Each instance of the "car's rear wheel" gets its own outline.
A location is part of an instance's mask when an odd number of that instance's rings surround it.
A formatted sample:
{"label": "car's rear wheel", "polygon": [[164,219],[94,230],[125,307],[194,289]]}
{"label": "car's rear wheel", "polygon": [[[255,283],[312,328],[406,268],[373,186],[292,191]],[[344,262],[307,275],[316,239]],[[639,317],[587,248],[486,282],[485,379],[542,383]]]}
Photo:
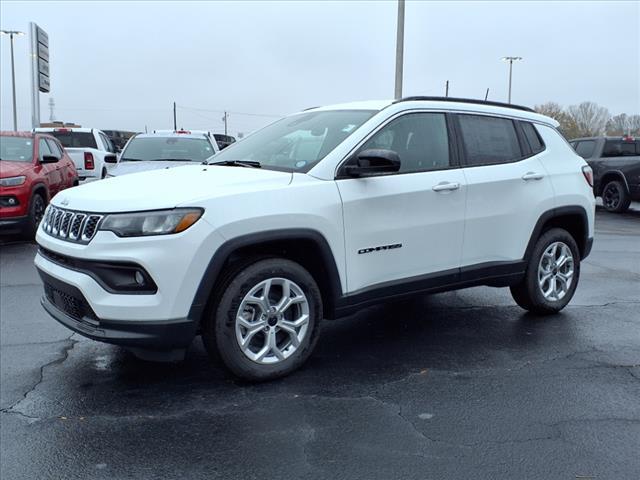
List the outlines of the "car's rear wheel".
{"label": "car's rear wheel", "polygon": [[217,307],[211,316],[204,322],[202,335],[205,346],[212,357],[220,356],[226,367],[238,376],[251,381],[263,381],[285,376],[300,367],[311,354],[318,339],[320,323],[322,316],[322,302],[319,288],[310,273],[299,264],[283,258],[271,258],[256,261],[227,273],[220,289],[220,295]]}
{"label": "car's rear wheel", "polygon": [[631,201],[630,196],[626,189],[625,185],[619,180],[614,180],[607,183],[604,187],[602,193],[603,206],[610,212],[620,213],[625,211],[629,208]]}
{"label": "car's rear wheel", "polygon": [[527,265],[524,279],[518,284],[511,287],[512,296],[518,305],[525,309],[538,314],[551,314],[560,311],[569,303],[575,292],[579,278],[580,270],[580,254],[574,238],[565,230],[558,228],[553,228],[544,233],[537,241]]}
{"label": "car's rear wheel", "polygon": [[34,238],[40,223],[42,220],[46,206],[45,198],[39,193],[35,193],[32,197],[30,202],[28,222],[27,223],[27,227],[24,233],[25,238]]}

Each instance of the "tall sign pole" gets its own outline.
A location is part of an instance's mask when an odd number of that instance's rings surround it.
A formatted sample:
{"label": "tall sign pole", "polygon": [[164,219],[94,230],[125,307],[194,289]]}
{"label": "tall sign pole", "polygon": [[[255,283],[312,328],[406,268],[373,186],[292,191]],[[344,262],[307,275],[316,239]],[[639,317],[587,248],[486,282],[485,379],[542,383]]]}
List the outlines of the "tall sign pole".
{"label": "tall sign pole", "polygon": [[35,23],[30,21],[31,53],[32,91],[32,127],[37,128],[40,124],[40,103],[39,92],[50,92],[49,46],[48,34]]}
{"label": "tall sign pole", "polygon": [[395,99],[402,98],[403,74],[403,60],[404,38],[404,28],[405,6],[405,0],[398,0],[397,36],[396,43],[396,58],[395,81]]}

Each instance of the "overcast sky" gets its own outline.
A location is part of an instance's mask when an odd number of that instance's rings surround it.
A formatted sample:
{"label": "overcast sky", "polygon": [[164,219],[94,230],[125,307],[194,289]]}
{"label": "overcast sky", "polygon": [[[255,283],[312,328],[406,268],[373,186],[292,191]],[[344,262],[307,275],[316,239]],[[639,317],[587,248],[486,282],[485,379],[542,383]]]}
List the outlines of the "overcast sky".
{"label": "overcast sky", "polygon": [[[0,2],[1,28],[28,32],[32,20],[50,34],[51,95],[41,94],[41,121],[49,120],[49,97],[55,98],[55,119],[105,129],[172,128],[172,101],[178,102],[178,127],[222,131],[221,110],[229,110],[229,133],[248,132],[285,114],[309,107],[355,100],[392,98],[394,89],[396,1],[350,2],[55,2]],[[450,96],[482,98],[489,87],[489,99],[506,101],[509,67],[499,59],[508,54],[525,58],[514,66],[513,102],[528,105],[551,101],[567,105],[591,99],[614,113],[640,113],[640,3],[607,1],[539,2],[430,2],[408,1],[406,5],[404,95],[444,95],[445,80],[450,80]],[[18,117],[19,129],[31,128],[29,41],[28,35],[15,40]],[[9,38],[1,37],[1,129],[12,128]]]}

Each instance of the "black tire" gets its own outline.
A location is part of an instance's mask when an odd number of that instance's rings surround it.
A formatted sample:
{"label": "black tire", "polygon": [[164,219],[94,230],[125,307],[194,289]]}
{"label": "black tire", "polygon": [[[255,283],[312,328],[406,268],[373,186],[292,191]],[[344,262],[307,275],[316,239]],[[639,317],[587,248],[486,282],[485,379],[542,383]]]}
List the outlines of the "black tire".
{"label": "black tire", "polygon": [[107,175],[107,172],[106,167],[103,167],[101,174],[101,179],[105,179]]}
{"label": "black tire", "polygon": [[43,217],[46,206],[46,201],[40,193],[35,193],[30,200],[29,209],[29,215],[27,225],[24,233],[24,237],[30,239],[36,238],[35,237],[38,227]]}
{"label": "black tire", "polygon": [[[204,320],[202,327],[202,336],[205,347],[212,359],[221,358],[225,366],[237,376],[250,381],[265,381],[285,376],[300,367],[309,357],[318,341],[321,321],[323,315],[321,293],[314,279],[309,272],[300,265],[290,260],[281,258],[269,258],[267,259],[256,259],[248,264],[242,263],[223,273],[223,279],[218,290],[217,303],[209,317]],[[251,289],[270,278],[283,278],[292,282],[299,287],[306,298],[308,309],[308,320],[306,332],[299,345],[288,357],[273,364],[258,363],[243,353],[236,335],[236,321],[242,301]],[[265,347],[267,333],[260,332],[255,335],[264,335]]]}
{"label": "black tire", "polygon": [[613,180],[604,185],[602,192],[603,205],[607,211],[617,213],[625,212],[630,207],[631,199],[623,182],[619,180]]}
{"label": "black tire", "polygon": [[[527,265],[524,278],[520,283],[510,288],[512,296],[519,306],[533,313],[544,315],[554,314],[563,309],[571,300],[575,292],[580,277],[580,253],[575,240],[569,232],[560,228],[554,228],[543,233],[536,243]],[[551,300],[545,297],[538,282],[538,270],[543,254],[554,242],[562,242],[570,249],[573,260],[573,274],[571,282],[567,291],[561,299]]]}

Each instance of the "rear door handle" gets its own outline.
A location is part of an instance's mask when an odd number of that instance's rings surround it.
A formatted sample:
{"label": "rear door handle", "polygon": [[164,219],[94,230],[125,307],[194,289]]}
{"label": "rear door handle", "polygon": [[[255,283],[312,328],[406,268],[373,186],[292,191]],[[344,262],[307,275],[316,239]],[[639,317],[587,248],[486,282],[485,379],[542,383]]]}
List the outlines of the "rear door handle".
{"label": "rear door handle", "polygon": [[456,190],[460,188],[460,184],[456,182],[442,182],[432,187],[432,190],[437,192],[444,191],[451,191]]}
{"label": "rear door handle", "polygon": [[545,175],[535,172],[526,172],[522,177],[522,179],[526,181],[533,180],[538,180],[542,179]]}

